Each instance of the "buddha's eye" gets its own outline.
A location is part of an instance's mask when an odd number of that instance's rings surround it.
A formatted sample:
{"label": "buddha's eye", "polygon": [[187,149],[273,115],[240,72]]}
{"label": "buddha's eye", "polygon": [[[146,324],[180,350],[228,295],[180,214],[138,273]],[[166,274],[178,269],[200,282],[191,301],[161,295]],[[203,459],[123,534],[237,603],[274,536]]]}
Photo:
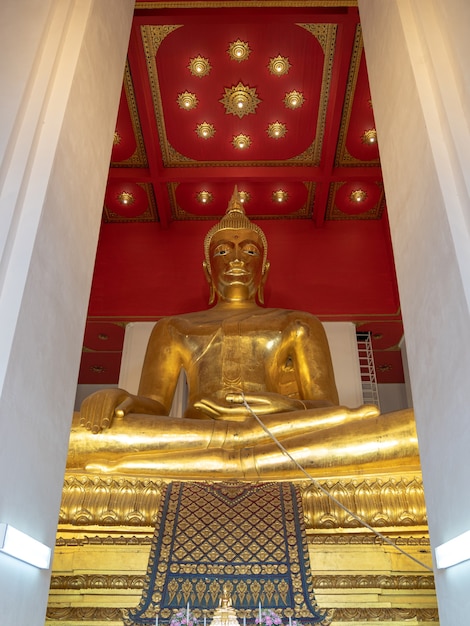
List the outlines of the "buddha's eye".
{"label": "buddha's eye", "polygon": [[256,256],[260,253],[258,251],[256,248],[252,247],[247,247],[249,248],[245,248],[244,252],[249,255]]}
{"label": "buddha's eye", "polygon": [[217,248],[214,253],[214,256],[221,256],[225,255],[229,253],[229,251],[227,247],[219,247],[221,248]]}

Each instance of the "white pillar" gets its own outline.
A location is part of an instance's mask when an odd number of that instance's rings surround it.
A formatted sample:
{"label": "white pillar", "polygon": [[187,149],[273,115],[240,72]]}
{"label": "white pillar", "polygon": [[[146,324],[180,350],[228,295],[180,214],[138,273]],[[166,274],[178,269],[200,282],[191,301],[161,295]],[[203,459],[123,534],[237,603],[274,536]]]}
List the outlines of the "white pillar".
{"label": "white pillar", "polygon": [[[470,479],[470,248],[470,132],[470,76],[468,60],[470,56],[470,3],[466,0],[359,0],[359,4],[389,213],[404,322],[413,398],[417,422],[432,547],[470,529],[470,501],[468,494]],[[470,561],[445,571],[435,572],[441,626],[467,623],[470,610]]]}
{"label": "white pillar", "polygon": [[[54,544],[85,319],[115,122],[133,9],[132,0],[2,0],[0,27],[1,126],[0,137],[0,522],[7,522],[53,548]],[[44,625],[50,574],[0,554],[0,623]]]}

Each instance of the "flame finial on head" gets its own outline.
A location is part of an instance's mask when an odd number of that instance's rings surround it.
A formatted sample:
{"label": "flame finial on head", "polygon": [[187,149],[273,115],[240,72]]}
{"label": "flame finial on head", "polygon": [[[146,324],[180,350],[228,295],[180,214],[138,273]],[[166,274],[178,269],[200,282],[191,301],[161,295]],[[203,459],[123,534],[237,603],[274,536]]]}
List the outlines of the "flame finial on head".
{"label": "flame finial on head", "polygon": [[263,273],[265,268],[267,259],[267,242],[265,234],[260,227],[250,221],[245,212],[237,186],[235,186],[234,191],[230,200],[225,214],[218,223],[211,228],[204,239],[204,254],[208,270],[210,273],[210,261],[209,250],[211,241],[214,234],[222,230],[229,229],[237,230],[240,229],[247,229],[256,232],[260,238],[263,246]]}

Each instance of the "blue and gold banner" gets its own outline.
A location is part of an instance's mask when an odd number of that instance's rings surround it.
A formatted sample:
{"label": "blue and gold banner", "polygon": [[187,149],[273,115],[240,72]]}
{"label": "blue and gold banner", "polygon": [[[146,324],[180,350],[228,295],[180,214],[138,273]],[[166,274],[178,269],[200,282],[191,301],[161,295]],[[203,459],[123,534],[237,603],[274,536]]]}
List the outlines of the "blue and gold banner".
{"label": "blue and gold banner", "polygon": [[155,625],[157,615],[160,623],[167,624],[177,609],[191,607],[191,612],[210,621],[214,609],[218,607],[224,584],[228,588],[239,622],[254,623],[260,607],[274,609],[288,625],[289,618],[301,621],[302,625],[330,623],[327,617],[316,605],[311,579],[310,565],[300,495],[295,485],[286,482],[250,484],[240,483],[172,483],[166,487],[152,544],[143,594],[138,607],[126,611],[125,622],[127,626]]}

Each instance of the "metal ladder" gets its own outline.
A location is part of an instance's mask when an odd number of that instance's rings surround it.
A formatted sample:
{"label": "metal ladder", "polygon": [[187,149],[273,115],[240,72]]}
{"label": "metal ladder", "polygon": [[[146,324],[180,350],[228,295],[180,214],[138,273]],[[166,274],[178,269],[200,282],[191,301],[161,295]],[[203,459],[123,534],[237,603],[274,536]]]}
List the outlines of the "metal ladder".
{"label": "metal ladder", "polygon": [[372,346],[371,332],[359,332],[357,336],[358,353],[359,359],[363,399],[363,403],[376,405],[380,409],[380,404]]}

